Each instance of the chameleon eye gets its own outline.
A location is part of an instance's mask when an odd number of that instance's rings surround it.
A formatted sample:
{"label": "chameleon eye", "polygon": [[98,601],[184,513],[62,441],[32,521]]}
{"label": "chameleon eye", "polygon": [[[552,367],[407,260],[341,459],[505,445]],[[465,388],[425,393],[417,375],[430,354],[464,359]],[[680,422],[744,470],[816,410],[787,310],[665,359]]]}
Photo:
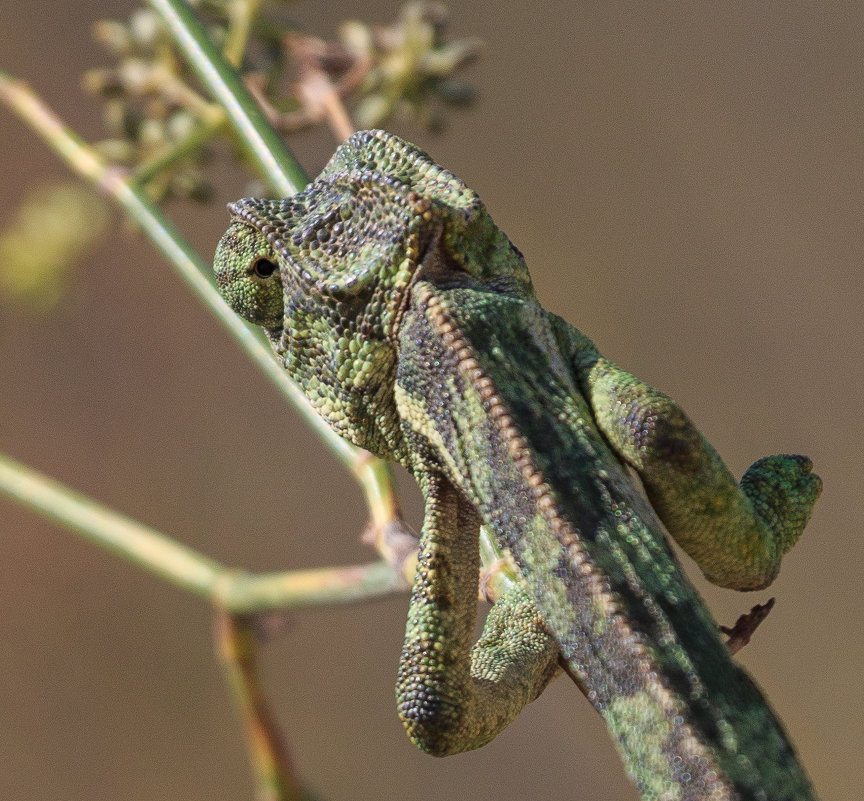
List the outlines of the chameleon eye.
{"label": "chameleon eye", "polygon": [[252,265],[252,270],[257,277],[263,279],[270,278],[278,270],[278,266],[272,261],[265,258],[258,258]]}

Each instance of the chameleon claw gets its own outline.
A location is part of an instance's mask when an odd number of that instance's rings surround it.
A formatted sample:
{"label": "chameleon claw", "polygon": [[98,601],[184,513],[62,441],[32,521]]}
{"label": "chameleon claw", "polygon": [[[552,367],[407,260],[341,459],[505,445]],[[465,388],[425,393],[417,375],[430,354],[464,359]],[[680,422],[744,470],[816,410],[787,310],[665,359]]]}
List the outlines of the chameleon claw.
{"label": "chameleon claw", "polygon": [[735,654],[749,643],[755,631],[768,615],[776,602],[772,596],[766,603],[753,606],[749,612],[741,615],[732,627],[720,626],[720,630],[729,637],[726,644],[731,654]]}

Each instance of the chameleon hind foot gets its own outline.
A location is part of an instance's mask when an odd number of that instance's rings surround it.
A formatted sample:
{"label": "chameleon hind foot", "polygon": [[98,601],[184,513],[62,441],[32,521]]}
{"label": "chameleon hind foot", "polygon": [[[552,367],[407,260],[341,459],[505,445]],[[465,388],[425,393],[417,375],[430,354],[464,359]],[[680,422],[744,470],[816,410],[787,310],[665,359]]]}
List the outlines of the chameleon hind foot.
{"label": "chameleon hind foot", "polygon": [[747,613],[740,615],[732,627],[720,625],[719,630],[728,637],[726,644],[730,654],[735,654],[748,644],[756,630],[766,618],[775,605],[775,599],[771,598],[764,604],[756,604]]}

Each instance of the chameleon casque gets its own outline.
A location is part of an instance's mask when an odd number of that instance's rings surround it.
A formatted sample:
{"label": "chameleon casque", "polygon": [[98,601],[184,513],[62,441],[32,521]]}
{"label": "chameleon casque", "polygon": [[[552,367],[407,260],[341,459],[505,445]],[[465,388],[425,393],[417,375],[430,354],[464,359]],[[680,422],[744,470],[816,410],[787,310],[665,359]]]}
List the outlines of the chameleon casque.
{"label": "chameleon casque", "polygon": [[[282,200],[244,199],[230,205],[233,218],[216,251],[215,270],[220,292],[237,313],[264,328],[278,357],[323,418],[345,439],[410,469],[425,495],[424,523],[397,683],[398,711],[409,735],[420,748],[438,756],[477,748],[494,738],[548,684],[560,661],[602,716],[643,799],[781,801],[816,798],[780,723],[748,675],[732,659],[708,610],[679,567],[664,536],[664,526],[714,583],[744,591],[765,587],[776,577],[782,556],[799,538],[822,487],[806,456],[780,455],[759,459],[737,483],[713,449],[673,401],[602,357],[588,337],[538,305],[524,259],[491,218],[475,192],[417,148],[383,131],[364,131],[341,145],[322,174],[301,193]],[[521,580],[492,606],[479,641],[471,647],[477,604],[480,526],[486,526],[517,565]],[[643,495],[627,467],[642,479]]]}

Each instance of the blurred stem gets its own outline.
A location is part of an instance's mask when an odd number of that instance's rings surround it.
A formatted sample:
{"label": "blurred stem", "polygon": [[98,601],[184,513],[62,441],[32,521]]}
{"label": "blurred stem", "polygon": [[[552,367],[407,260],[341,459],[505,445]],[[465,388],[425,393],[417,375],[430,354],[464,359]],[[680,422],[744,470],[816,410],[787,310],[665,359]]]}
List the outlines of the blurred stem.
{"label": "blurred stem", "polygon": [[143,161],[135,168],[133,176],[135,181],[142,185],[146,184],[171,165],[189,155],[209,142],[225,125],[227,118],[222,108],[214,105],[208,114],[208,118],[201,121],[182,138],[149,158]]}
{"label": "blurred stem", "polygon": [[233,613],[248,613],[322,605],[351,603],[388,595],[406,588],[407,584],[387,563],[380,562],[367,565],[307,570],[257,575],[232,569],[177,542],[166,535],[113,511],[30,468],[0,454],[0,491],[62,525],[66,526],[105,549],[183,589],[205,598]]}
{"label": "blurred stem", "polygon": [[[339,93],[325,71],[321,69],[307,51],[308,47],[302,35],[289,38],[289,43],[293,42],[293,48],[297,51],[295,56],[300,63],[300,77],[295,86],[295,93],[302,107],[298,118],[296,113],[288,117],[297,120],[302,118],[314,122],[325,120],[333,133],[338,143],[345,141],[354,133],[355,128]],[[273,111],[274,122],[278,124],[281,116]]]}
{"label": "blurred stem", "polygon": [[241,79],[212,41],[189,5],[183,0],[148,0],[149,5],[157,11],[166,23],[175,41],[183,52],[198,77],[209,90],[216,101],[224,107],[239,139],[257,165],[262,176],[271,183],[278,194],[288,196],[300,191],[309,181],[306,173],[290,152],[277,132],[270,126]]}
{"label": "blurred stem", "polygon": [[246,617],[217,609],[215,621],[215,637],[218,656],[225,672],[236,705],[242,717],[257,790],[256,801],[300,801],[304,795],[296,770],[289,756],[280,730],[266,700],[259,673],[256,653],[258,644],[254,623]]}
{"label": "blurred stem", "polygon": [[192,113],[200,120],[207,120],[215,109],[221,112],[221,107],[216,104],[208,102],[203,96],[194,90],[183,80],[165,68],[157,68],[156,72],[159,78],[161,94],[165,99],[185,108]]}
{"label": "blurred stem", "polygon": [[257,13],[260,4],[259,0],[231,0],[227,8],[229,20],[229,26],[223,50],[226,59],[234,69],[239,69],[242,65],[251,28],[252,21]]}

